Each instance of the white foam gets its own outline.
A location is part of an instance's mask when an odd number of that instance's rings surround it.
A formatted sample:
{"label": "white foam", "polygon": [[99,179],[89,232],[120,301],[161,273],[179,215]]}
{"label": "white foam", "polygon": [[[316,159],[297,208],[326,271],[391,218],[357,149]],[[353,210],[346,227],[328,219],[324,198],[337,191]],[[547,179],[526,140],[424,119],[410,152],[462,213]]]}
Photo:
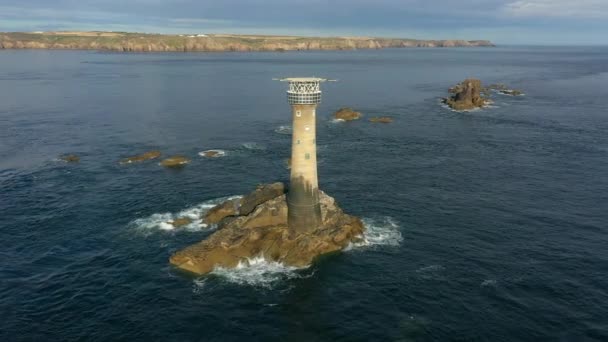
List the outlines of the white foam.
{"label": "white foam", "polygon": [[492,287],[496,286],[497,282],[497,280],[491,279],[487,279],[483,281],[480,286],[483,287]]}
{"label": "white foam", "polygon": [[354,247],[371,246],[383,245],[394,246],[400,245],[403,239],[398,223],[392,218],[387,216],[379,219],[364,218],[362,221],[366,229],[361,241],[354,244],[347,249]]}
{"label": "white foam", "polygon": [[[227,152],[223,150],[213,149],[209,150],[207,150],[199,152],[198,155],[202,157],[211,158],[217,158],[226,156]],[[208,153],[215,153],[214,155],[210,156],[205,155]]]}
{"label": "white foam", "polygon": [[[197,231],[209,227],[202,222],[203,215],[210,209],[218,204],[231,199],[240,198],[240,196],[234,196],[230,197],[225,197],[209,200],[175,213],[155,213],[147,217],[135,219],[129,225],[145,234],[149,234],[155,231],[170,231],[178,229],[180,230]],[[172,225],[171,222],[180,218],[189,218],[192,222],[186,225],[177,228]]]}
{"label": "white foam", "polygon": [[346,121],[343,119],[337,119],[335,118],[329,121],[332,123],[341,123]]}
{"label": "white foam", "polygon": [[274,130],[277,134],[291,135],[293,130],[291,125],[282,125],[278,127]]}
{"label": "white foam", "polygon": [[[240,285],[259,287],[271,289],[287,280],[306,278],[312,276],[314,272],[302,272],[308,267],[300,268],[286,265],[282,263],[265,259],[263,255],[249,259],[239,263],[235,268],[227,268],[219,267],[210,273],[228,282]],[[365,234],[360,242],[348,246],[345,251],[358,247],[383,245],[398,246],[403,240],[399,226],[392,217],[384,217],[379,219],[363,219],[366,230]],[[206,278],[201,278],[194,281],[194,292],[197,293],[206,285]]]}
{"label": "white foam", "polygon": [[[504,93],[503,91],[499,90],[494,90],[494,92],[500,95],[505,96],[517,97],[520,96],[525,96],[526,94],[522,92],[523,93],[518,94],[514,94]],[[512,89],[505,89],[504,91],[508,92],[512,92],[516,90]]]}
{"label": "white foam", "polygon": [[263,145],[258,143],[252,142],[246,142],[248,143],[243,143],[242,145],[245,149],[252,150],[266,150],[266,147]]}
{"label": "white foam", "polygon": [[239,263],[235,268],[225,268],[219,267],[215,269],[211,274],[218,276],[229,282],[241,285],[246,285],[258,287],[271,288],[281,281],[292,279],[309,277],[313,274],[303,275],[297,271],[304,269],[285,265],[279,262],[266,260],[262,255]]}

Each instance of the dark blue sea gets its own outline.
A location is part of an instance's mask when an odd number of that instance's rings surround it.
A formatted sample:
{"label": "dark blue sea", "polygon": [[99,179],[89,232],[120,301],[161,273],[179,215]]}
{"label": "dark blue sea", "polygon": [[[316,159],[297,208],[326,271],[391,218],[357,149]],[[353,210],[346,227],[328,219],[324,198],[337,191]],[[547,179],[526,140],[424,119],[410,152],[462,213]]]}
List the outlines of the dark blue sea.
{"label": "dark blue sea", "polygon": [[[408,49],[335,52],[122,54],[87,51],[0,51],[0,341],[608,341],[608,47],[502,47],[460,49]],[[203,278],[175,271],[167,262],[171,253],[205,238],[214,230],[195,219],[223,198],[247,193],[260,183],[289,180],[285,162],[290,152],[290,113],[284,85],[272,77],[321,76],[340,80],[323,84],[324,98],[317,112],[320,187],[338,200],[344,211],[362,217],[368,230],[366,242],[320,260],[306,270],[257,259],[233,271],[220,269]],[[499,82],[523,91],[525,96],[494,95],[491,108],[465,113],[451,111],[439,103],[449,87],[467,77],[481,78],[486,84]],[[177,153],[193,160],[181,170],[164,169],[155,160],[133,165],[119,165],[119,159],[155,149],[166,157]],[[355,122],[333,122],[331,113],[346,105],[363,112],[365,119]],[[196,220],[182,229],[173,229],[167,222],[185,215]],[[226,151],[223,158],[202,158],[197,153],[212,148]],[[367,118],[386,115],[395,118],[393,124],[373,124]],[[66,163],[57,158],[66,153],[80,156],[80,163]]]}

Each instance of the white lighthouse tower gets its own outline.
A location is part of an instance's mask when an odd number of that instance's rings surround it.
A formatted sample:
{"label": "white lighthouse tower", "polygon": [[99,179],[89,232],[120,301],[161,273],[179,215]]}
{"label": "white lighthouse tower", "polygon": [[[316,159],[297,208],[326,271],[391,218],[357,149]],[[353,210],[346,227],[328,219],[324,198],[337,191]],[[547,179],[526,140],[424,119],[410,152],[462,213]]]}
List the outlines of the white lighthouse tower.
{"label": "white lighthouse tower", "polygon": [[322,78],[308,77],[306,78],[290,78],[280,79],[280,81],[288,82],[289,87],[287,93],[288,101],[292,108],[293,126],[290,183],[288,195],[288,224],[291,231],[296,234],[306,234],[319,226],[322,220],[319,202],[316,147],[316,108],[321,100],[320,83],[328,80]]}

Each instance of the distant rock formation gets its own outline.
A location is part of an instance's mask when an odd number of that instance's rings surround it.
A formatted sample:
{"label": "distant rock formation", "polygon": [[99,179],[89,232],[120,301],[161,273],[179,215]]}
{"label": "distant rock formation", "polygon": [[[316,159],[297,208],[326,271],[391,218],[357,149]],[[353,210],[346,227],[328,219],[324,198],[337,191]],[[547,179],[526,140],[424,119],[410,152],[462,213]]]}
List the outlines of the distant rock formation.
{"label": "distant rock formation", "polygon": [[351,121],[360,119],[363,115],[359,112],[357,112],[351,108],[347,107],[340,109],[334,113],[334,115],[335,119],[347,121]]}
{"label": "distant rock formation", "polygon": [[65,162],[74,163],[79,162],[81,158],[76,155],[72,154],[67,154],[69,155],[63,155],[59,157],[59,159]]}
{"label": "distant rock formation", "polygon": [[484,88],[483,90],[486,94],[493,90],[505,95],[518,96],[524,95],[522,91],[514,89],[509,88],[507,85],[500,83],[496,84],[492,84]]}
{"label": "distant rock formation", "polygon": [[369,119],[370,122],[375,123],[391,123],[393,122],[393,118],[384,116],[382,117],[373,117]]}
{"label": "distant rock formation", "polygon": [[483,98],[481,95],[482,88],[480,79],[467,79],[448,90],[450,93],[455,94],[450,97],[443,99],[443,102],[453,109],[459,111],[464,111],[484,107],[487,103],[488,100]]}
{"label": "distant rock formation", "polygon": [[280,182],[275,184],[259,186],[255,191],[239,200],[230,200],[215,207],[204,217],[207,223],[218,222],[218,230],[206,239],[171,255],[170,262],[177,267],[200,275],[210,272],[217,267],[231,268],[254,257],[262,256],[267,259],[298,267],[308,266],[320,255],[341,250],[353,242],[359,241],[364,231],[361,219],[345,214],[331,197],[320,191],[320,200],[322,216],[322,224],[310,234],[293,235],[288,228],[286,195],[280,190],[284,188]]}
{"label": "distant rock formation", "polygon": [[190,161],[191,160],[186,157],[182,156],[173,156],[171,157],[163,160],[160,164],[162,166],[170,168],[182,167],[190,162]]}
{"label": "distant rock formation", "polygon": [[484,40],[425,40],[363,37],[310,37],[214,34],[192,36],[113,32],[52,32],[34,33],[12,32],[10,33],[0,33],[0,49],[79,49],[106,50],[128,52],[135,52],[172,51],[176,52],[199,51],[203,52],[228,51],[279,51],[277,52],[308,50],[338,50],[425,47],[489,47],[494,46],[491,42]]}
{"label": "distant rock formation", "polygon": [[142,162],[148,160],[155,159],[161,156],[161,152],[157,150],[153,150],[153,151],[146,152],[142,154],[122,159],[119,163],[122,164],[128,164]]}

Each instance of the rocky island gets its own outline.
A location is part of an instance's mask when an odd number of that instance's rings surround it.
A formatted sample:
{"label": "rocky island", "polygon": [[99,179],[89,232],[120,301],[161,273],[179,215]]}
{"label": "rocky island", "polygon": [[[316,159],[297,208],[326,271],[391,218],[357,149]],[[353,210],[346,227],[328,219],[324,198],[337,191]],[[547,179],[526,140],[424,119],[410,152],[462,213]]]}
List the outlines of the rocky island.
{"label": "rocky island", "polygon": [[184,51],[210,52],[233,51],[277,51],[322,50],[344,50],[419,47],[490,47],[495,46],[488,40],[427,40],[363,37],[309,37],[287,36],[249,35],[215,34],[170,35],[118,32],[63,32],[36,32],[32,33],[18,32],[0,33],[0,49],[71,49],[120,51],[125,52]]}
{"label": "rocky island", "polygon": [[462,82],[449,89],[449,92],[453,94],[452,96],[443,99],[443,102],[453,109],[459,111],[465,111],[483,107],[487,104],[489,100],[481,96],[482,89],[481,81],[477,79],[467,79]]}
{"label": "rocky island", "polygon": [[290,266],[301,267],[310,265],[317,256],[341,250],[350,244],[361,240],[364,228],[360,219],[346,214],[341,210],[333,198],[319,190],[319,201],[321,209],[321,224],[307,234],[294,234],[288,225],[288,208],[287,199],[282,182],[268,185],[261,185],[252,193],[240,199],[227,201],[211,209],[204,219],[205,223],[218,225],[217,231],[206,239],[175,253],[170,259],[170,263],[181,269],[200,275],[210,272],[217,267],[231,268],[258,256],[262,256],[266,259],[283,263]]}
{"label": "rocky island", "polygon": [[522,91],[510,88],[503,84],[494,84],[484,87],[479,79],[475,79],[469,78],[454,86],[447,91],[452,94],[451,96],[442,99],[442,102],[451,108],[457,111],[469,111],[478,108],[482,108],[494,102],[488,97],[493,91],[504,95],[517,96],[521,96],[525,94]]}

